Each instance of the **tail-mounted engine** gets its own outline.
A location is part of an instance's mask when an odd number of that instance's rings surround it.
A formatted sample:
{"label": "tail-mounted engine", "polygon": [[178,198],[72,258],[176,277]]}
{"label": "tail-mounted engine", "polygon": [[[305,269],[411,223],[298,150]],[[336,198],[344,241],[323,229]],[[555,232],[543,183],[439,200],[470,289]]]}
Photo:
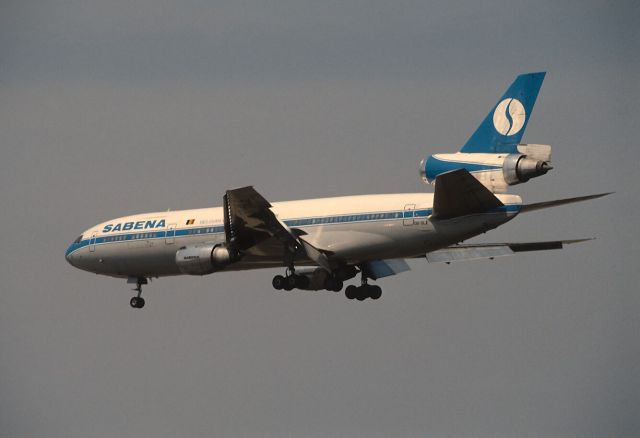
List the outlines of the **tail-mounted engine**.
{"label": "tail-mounted engine", "polygon": [[239,254],[235,251],[229,248],[224,244],[203,244],[194,246],[182,247],[176,253],[176,263],[179,269],[183,274],[194,275],[206,275],[220,270],[239,259]]}
{"label": "tail-mounted engine", "polygon": [[433,183],[439,174],[463,168],[469,172],[484,185],[493,192],[504,193],[509,186],[526,182],[530,179],[543,175],[553,168],[550,163],[551,153],[551,145],[526,145],[517,145],[518,153],[470,153],[438,154],[432,155],[420,162],[420,173],[424,183]]}

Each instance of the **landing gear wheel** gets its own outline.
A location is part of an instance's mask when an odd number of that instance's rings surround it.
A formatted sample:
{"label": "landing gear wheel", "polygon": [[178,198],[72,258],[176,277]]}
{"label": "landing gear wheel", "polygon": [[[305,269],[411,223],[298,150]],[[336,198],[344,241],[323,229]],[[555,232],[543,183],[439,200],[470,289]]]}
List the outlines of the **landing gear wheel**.
{"label": "landing gear wheel", "polygon": [[353,285],[349,285],[345,290],[345,294],[346,298],[352,300],[357,297],[358,289],[357,287]]}
{"label": "landing gear wheel", "polygon": [[377,286],[371,286],[370,289],[369,296],[374,300],[376,300],[380,298],[382,294],[382,290],[379,286],[375,285]]}
{"label": "landing gear wheel", "polygon": [[293,276],[288,276],[290,277],[286,277],[284,283],[284,290],[289,291],[293,290],[295,288],[296,284],[296,278]]}
{"label": "landing gear wheel", "polygon": [[145,304],[145,300],[141,297],[142,291],[142,286],[148,284],[148,281],[146,277],[129,277],[127,283],[132,283],[135,281],[136,286],[133,291],[137,292],[137,296],[131,298],[130,303],[131,307],[136,308],[143,308]]}
{"label": "landing gear wheel", "polygon": [[356,298],[358,301],[362,301],[369,297],[369,291],[370,287],[366,285],[364,285],[358,288],[358,292]]}
{"label": "landing gear wheel", "polygon": [[142,308],[145,306],[145,302],[144,298],[140,297],[132,297],[130,301],[130,303],[131,307],[136,308]]}
{"label": "landing gear wheel", "polygon": [[286,278],[281,275],[277,275],[273,277],[272,283],[273,287],[277,290],[281,290],[285,288],[285,279]]}
{"label": "landing gear wheel", "polygon": [[337,292],[341,291],[343,287],[343,281],[334,277],[331,276],[326,278],[325,283],[324,285],[326,290]]}
{"label": "landing gear wheel", "polygon": [[295,278],[295,287],[299,289],[306,289],[309,285],[310,281],[308,277],[303,275],[296,275]]}

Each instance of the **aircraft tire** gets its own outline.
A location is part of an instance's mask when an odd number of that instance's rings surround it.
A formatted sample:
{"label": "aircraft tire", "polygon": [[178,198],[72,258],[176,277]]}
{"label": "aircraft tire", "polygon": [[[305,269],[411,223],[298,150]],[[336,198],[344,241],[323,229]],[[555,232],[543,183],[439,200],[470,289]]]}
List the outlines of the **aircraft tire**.
{"label": "aircraft tire", "polygon": [[131,307],[136,308],[143,308],[145,304],[145,300],[141,297],[132,297],[130,301],[130,303]]}
{"label": "aircraft tire", "polygon": [[272,285],[276,290],[280,290],[284,289],[285,283],[285,279],[286,278],[281,275],[278,275],[274,276],[272,281]]}
{"label": "aircraft tire", "polygon": [[293,290],[296,286],[296,278],[293,276],[288,276],[290,277],[286,277],[284,283],[284,290],[289,291]]}
{"label": "aircraft tire", "polygon": [[308,287],[310,282],[309,278],[303,275],[299,275],[301,276],[295,276],[295,287],[299,289],[304,289]]}
{"label": "aircraft tire", "polygon": [[353,300],[357,295],[357,287],[353,285],[349,285],[345,290],[345,295],[347,299]]}
{"label": "aircraft tire", "polygon": [[375,285],[376,286],[372,286],[370,292],[369,291],[369,296],[374,300],[376,300],[380,298],[382,294],[382,290],[379,286]]}

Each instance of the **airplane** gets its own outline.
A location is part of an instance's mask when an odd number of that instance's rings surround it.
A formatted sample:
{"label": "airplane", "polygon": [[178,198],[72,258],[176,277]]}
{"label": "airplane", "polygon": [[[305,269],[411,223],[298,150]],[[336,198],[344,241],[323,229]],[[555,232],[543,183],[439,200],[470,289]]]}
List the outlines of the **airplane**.
{"label": "airplane", "polygon": [[324,290],[340,292],[346,281],[360,275],[360,284],[345,287],[345,296],[350,300],[380,299],[382,288],[368,282],[410,270],[407,259],[425,259],[431,263],[495,258],[524,252],[555,249],[589,239],[512,243],[461,243],[512,220],[520,213],[602,197],[605,193],[523,205],[521,196],[506,193],[510,186],[526,182],[551,170],[551,146],[520,143],[546,73],[538,72],[519,75],[487,115],[462,148],[456,153],[430,155],[419,163],[423,181],[434,186],[433,193],[374,194],[270,203],[251,186],[228,190],[223,194],[222,206],[187,210],[145,213],[108,220],[86,229],[66,250],[66,260],[74,267],[94,273],[127,279],[137,293],[130,301],[131,308],[143,308],[142,286],[153,278],[178,275],[206,275],[222,271],[237,271],[265,268],[285,268],[284,275],[273,276],[272,285],[277,290]]}

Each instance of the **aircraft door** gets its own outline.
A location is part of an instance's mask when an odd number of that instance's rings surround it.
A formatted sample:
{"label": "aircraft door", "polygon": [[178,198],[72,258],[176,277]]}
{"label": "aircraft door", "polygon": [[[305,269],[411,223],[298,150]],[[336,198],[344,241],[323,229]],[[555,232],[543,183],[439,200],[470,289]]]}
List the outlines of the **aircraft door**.
{"label": "aircraft door", "polygon": [[91,252],[95,252],[96,237],[97,233],[98,232],[93,232],[90,239],[89,247],[89,251]]}
{"label": "aircraft door", "polygon": [[404,208],[403,219],[403,225],[407,226],[414,225],[415,209],[416,205],[414,204],[406,204]]}
{"label": "aircraft door", "polygon": [[176,224],[169,224],[167,229],[165,241],[167,245],[172,244],[174,244],[175,240],[175,234]]}

